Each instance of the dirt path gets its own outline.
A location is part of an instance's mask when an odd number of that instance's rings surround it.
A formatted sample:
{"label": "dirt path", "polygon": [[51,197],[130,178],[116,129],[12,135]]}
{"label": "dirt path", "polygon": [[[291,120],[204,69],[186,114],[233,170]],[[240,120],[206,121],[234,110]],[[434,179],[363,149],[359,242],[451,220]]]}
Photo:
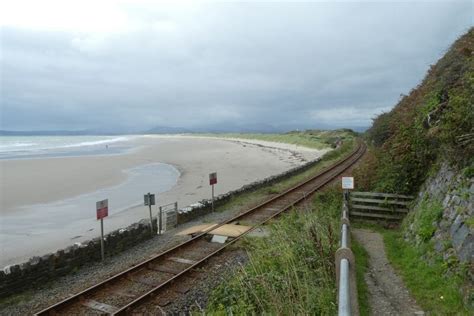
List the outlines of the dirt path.
{"label": "dirt path", "polygon": [[363,229],[352,229],[353,236],[358,242],[364,246],[369,256],[369,268],[364,278],[368,286],[369,294],[369,303],[372,315],[424,315],[421,309],[410,295],[401,279],[396,273],[388,261],[386,255],[382,236],[379,233]]}

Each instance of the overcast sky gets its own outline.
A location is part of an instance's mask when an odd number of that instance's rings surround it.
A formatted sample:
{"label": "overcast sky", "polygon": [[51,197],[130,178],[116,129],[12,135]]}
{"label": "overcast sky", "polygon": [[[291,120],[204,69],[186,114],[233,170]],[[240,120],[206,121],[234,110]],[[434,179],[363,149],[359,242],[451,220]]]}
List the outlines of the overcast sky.
{"label": "overcast sky", "polygon": [[261,126],[271,125],[278,128],[367,127],[375,114],[388,110],[395,105],[401,94],[406,94],[421,81],[429,67],[443,55],[455,39],[473,25],[473,1],[367,2],[352,1],[338,2],[208,2],[116,1],[40,1],[2,0],[0,11],[1,43],[1,93],[0,97],[1,129],[19,130],[94,129],[102,127],[144,130],[154,126],[178,126],[187,128],[242,125]]}

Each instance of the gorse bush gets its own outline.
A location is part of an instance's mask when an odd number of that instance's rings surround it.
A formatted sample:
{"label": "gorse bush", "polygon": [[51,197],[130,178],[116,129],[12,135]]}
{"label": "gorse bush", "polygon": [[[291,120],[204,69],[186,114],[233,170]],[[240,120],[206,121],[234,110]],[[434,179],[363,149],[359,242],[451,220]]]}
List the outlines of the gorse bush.
{"label": "gorse bush", "polygon": [[210,300],[206,313],[215,314],[260,314],[264,313],[290,315],[301,314],[322,315],[334,315],[336,311],[335,299],[336,291],[335,284],[334,255],[338,246],[341,193],[335,189],[325,193],[316,195],[313,205],[315,211],[305,210],[295,211],[285,215],[277,222],[269,227],[271,234],[266,238],[254,238],[246,244],[249,254],[249,264],[241,269],[232,279],[215,290]]}
{"label": "gorse bush", "polygon": [[457,40],[449,51],[436,65],[432,66],[422,83],[407,96],[403,96],[395,108],[391,111],[380,115],[374,119],[373,126],[368,130],[367,137],[369,141],[374,147],[373,154],[376,158],[367,169],[376,170],[369,175],[374,177],[372,189],[393,192],[409,193],[416,191],[425,178],[430,168],[439,158],[443,158],[461,167],[472,165],[474,152],[474,61],[472,50],[474,46],[474,29],[470,29],[468,33]]}

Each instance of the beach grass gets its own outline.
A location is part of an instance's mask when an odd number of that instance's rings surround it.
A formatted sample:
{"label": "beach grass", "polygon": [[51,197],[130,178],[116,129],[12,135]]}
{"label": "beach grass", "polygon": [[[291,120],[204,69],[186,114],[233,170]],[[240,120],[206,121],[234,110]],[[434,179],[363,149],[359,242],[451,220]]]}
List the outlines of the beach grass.
{"label": "beach grass", "polygon": [[235,138],[239,139],[258,140],[283,143],[302,146],[315,149],[324,149],[334,147],[339,140],[346,141],[351,141],[356,137],[356,133],[348,129],[341,129],[337,130],[316,130],[294,131],[278,134],[271,133],[267,134],[263,133],[226,133],[204,134],[199,135],[210,137]]}

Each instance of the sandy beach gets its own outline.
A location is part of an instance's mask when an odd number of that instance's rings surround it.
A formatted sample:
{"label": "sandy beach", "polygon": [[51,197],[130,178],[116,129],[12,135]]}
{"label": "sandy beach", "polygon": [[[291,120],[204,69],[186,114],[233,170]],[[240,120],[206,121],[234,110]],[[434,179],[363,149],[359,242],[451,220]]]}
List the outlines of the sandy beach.
{"label": "sandy beach", "polygon": [[[98,236],[99,227],[95,217],[94,205],[72,220],[65,211],[65,217],[59,213],[49,214],[47,206],[53,203],[82,195],[123,183],[129,176],[123,171],[137,166],[159,163],[169,164],[178,170],[176,183],[166,184],[170,187],[157,195],[157,206],[177,201],[180,208],[209,197],[211,192],[208,181],[208,174],[216,171],[218,175],[218,183],[215,188],[216,195],[225,193],[262,178],[277,174],[321,156],[328,150],[318,150],[292,145],[253,140],[223,139],[208,137],[165,135],[151,135],[133,138],[133,150],[127,154],[111,155],[49,158],[41,159],[6,160],[0,161],[1,182],[0,180],[1,218],[0,226],[1,252],[0,266],[20,262],[32,256],[40,255]],[[107,218],[105,224],[105,232],[126,226],[147,216],[144,205],[118,212]],[[21,218],[23,224],[17,228],[11,225],[13,218]],[[49,226],[41,226],[41,221],[48,222]],[[41,210],[41,214],[35,213],[35,206]],[[150,187],[148,191],[155,193],[154,187]],[[147,183],[147,177],[143,177],[143,183]]]}

